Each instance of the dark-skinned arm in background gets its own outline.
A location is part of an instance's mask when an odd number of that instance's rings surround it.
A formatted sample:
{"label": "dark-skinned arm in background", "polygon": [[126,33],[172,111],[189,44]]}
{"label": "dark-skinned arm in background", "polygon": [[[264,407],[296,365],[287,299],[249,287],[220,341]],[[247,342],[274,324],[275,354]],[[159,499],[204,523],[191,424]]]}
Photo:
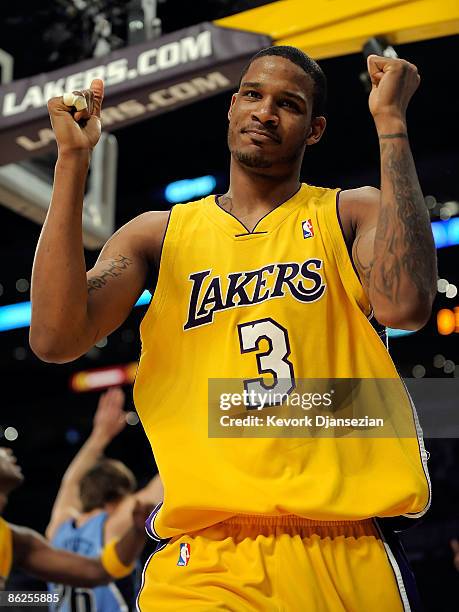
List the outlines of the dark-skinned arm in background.
{"label": "dark-skinned arm in background", "polygon": [[[114,580],[106,571],[99,558],[90,558],[52,547],[46,539],[34,530],[27,528],[10,524],[13,538],[13,565],[42,580],[73,586],[90,587],[106,584]],[[129,566],[140,556],[146,541],[144,523],[152,507],[138,503],[133,511],[133,523],[130,528],[116,544],[116,551],[120,560],[124,565]]]}

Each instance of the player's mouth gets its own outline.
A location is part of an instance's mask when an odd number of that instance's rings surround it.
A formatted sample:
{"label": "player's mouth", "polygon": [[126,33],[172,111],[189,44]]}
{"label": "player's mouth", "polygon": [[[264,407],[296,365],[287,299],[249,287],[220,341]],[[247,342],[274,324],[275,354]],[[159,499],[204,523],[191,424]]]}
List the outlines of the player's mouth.
{"label": "player's mouth", "polygon": [[272,133],[267,131],[254,128],[249,129],[243,129],[241,132],[247,134],[254,139],[261,141],[274,142],[278,144],[281,142],[278,136]]}

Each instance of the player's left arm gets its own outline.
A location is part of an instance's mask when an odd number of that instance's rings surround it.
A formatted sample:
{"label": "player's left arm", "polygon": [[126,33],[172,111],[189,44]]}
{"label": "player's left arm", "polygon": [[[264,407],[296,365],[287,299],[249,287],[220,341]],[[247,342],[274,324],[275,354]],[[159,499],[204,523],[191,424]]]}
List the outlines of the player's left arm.
{"label": "player's left arm", "polygon": [[371,55],[368,59],[368,70],[373,84],[368,103],[375,122],[380,145],[381,171],[381,191],[370,187],[354,191],[352,223],[356,229],[352,250],[353,258],[378,322],[391,327],[415,330],[425,325],[429,318],[436,291],[437,271],[435,246],[429,216],[419,182],[408,138],[406,112],[409,101],[419,85],[420,79],[416,66],[404,60],[388,58]]}
{"label": "player's left arm", "polygon": [[13,536],[13,564],[28,573],[42,580],[75,586],[90,587],[109,583],[112,579],[103,567],[99,559],[92,559],[66,551],[53,548],[45,538],[38,533],[26,527],[11,525]]}
{"label": "player's left arm", "polygon": [[144,523],[151,510],[151,506],[137,503],[132,512],[131,526],[120,539],[113,540],[107,544],[99,558],[91,558],[52,547],[45,538],[33,530],[25,527],[10,525],[13,538],[13,564],[41,580],[74,586],[91,587],[106,584],[116,579],[129,575],[133,570],[135,561],[141,553],[146,541]]}

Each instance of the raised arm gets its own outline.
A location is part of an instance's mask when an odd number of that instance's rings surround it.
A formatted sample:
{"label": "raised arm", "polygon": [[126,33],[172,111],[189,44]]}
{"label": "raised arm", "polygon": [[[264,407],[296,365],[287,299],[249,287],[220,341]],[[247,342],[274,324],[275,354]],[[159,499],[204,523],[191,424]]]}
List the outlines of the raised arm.
{"label": "raised arm", "polygon": [[150,506],[142,506],[138,504],[133,511],[134,518],[131,522],[131,526],[118,541],[112,541],[105,547],[100,558],[93,559],[66,551],[54,549],[39,533],[27,528],[11,525],[13,540],[13,564],[41,580],[74,586],[91,587],[108,583],[115,579],[128,575],[133,569],[133,564],[140,554],[145,544],[146,538],[144,528],[144,522],[151,510]]}
{"label": "raised arm", "polygon": [[47,103],[58,147],[58,156],[55,171],[52,199],[37,247],[33,268],[31,289],[32,313],[30,332],[30,346],[41,360],[58,363],[70,361],[82,355],[101,338],[116,329],[126,318],[145,286],[150,264],[154,264],[161,245],[168,216],[167,212],[152,212],[141,215],[116,232],[104,247],[94,268],[86,273],[82,235],[82,214],[84,190],[89,164],[90,155],[100,136],[100,114],[103,97],[103,84],[101,80],[93,80],[90,90],[83,91],[88,109],[75,113],[74,108],[65,105],[62,97],[54,98]]}
{"label": "raised arm", "polygon": [[385,58],[373,55],[368,58],[368,69],[373,84],[369,102],[371,112],[374,118],[380,144],[381,166],[381,191],[369,188],[353,191],[353,223],[356,228],[352,252],[359,273],[378,321],[390,327],[408,329],[418,329],[427,323],[436,291],[437,270],[435,247],[428,212],[425,205],[408,139],[406,116],[407,106],[420,81],[416,66],[402,60]]}
{"label": "raised arm", "polygon": [[108,445],[126,426],[125,414],[123,409],[125,398],[123,391],[118,388],[114,388],[101,395],[94,418],[92,432],[72,461],[64,474],[59,491],[52,510],[50,522],[46,531],[46,536],[51,539],[61,524],[79,513],[81,509],[79,486],[82,478],[96,463],[103,454]]}

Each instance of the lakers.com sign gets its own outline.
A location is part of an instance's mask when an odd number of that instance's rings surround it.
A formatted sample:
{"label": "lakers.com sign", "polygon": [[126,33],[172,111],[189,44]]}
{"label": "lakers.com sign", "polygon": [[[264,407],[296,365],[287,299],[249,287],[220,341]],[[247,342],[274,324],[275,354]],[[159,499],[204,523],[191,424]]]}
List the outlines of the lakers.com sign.
{"label": "lakers.com sign", "polygon": [[0,165],[17,161],[47,151],[53,144],[54,137],[48,120],[47,99],[61,95],[65,92],[87,88],[93,79],[100,78],[105,81],[106,93],[102,121],[105,129],[110,130],[157,115],[231,88],[237,84],[240,72],[249,57],[262,48],[271,44],[271,39],[266,36],[217,27],[210,23],[204,23],[163,36],[149,42],[119,50],[104,57],[91,59],[59,70],[12,82],[0,88]]}

